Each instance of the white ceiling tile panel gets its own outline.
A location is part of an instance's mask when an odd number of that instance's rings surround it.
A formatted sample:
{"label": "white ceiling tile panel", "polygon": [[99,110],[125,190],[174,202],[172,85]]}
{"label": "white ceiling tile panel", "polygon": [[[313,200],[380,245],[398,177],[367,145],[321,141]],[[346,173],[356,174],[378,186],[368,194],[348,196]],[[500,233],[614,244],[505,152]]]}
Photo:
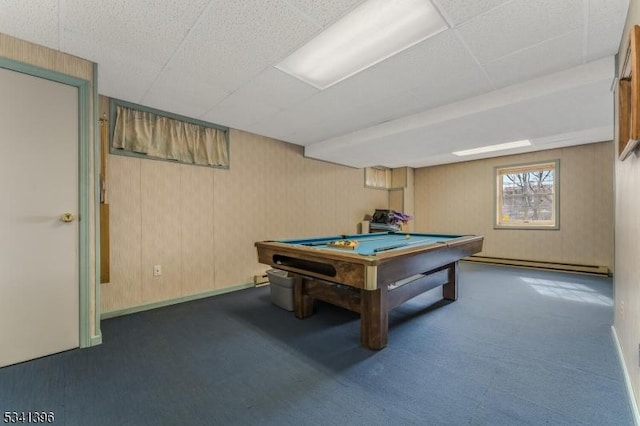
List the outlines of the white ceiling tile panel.
{"label": "white ceiling tile panel", "polygon": [[281,111],[249,125],[245,126],[247,131],[258,134],[289,142],[292,142],[286,138],[291,133],[290,126],[290,121],[286,112]]}
{"label": "white ceiling tile panel", "polygon": [[504,87],[513,84],[518,83],[547,74],[580,65],[583,60],[582,49],[583,31],[577,30],[555,39],[541,43],[529,48],[487,63],[483,66],[496,88]]}
{"label": "white ceiling tile panel", "polygon": [[[457,100],[461,96],[475,94],[489,89],[490,86],[477,64],[467,53],[457,37],[450,31],[446,31],[405,51],[326,90],[325,94],[349,103],[354,107],[376,104],[387,98],[403,93],[419,93],[425,100],[424,106],[432,106]],[[467,81],[459,81],[462,75],[470,77]],[[452,88],[451,84],[459,84]]]}
{"label": "white ceiling tile panel", "polygon": [[285,0],[290,4],[298,9],[312,20],[316,22],[323,27],[333,22],[346,14],[359,4],[363,2],[363,0]]}
{"label": "white ceiling tile panel", "polygon": [[209,2],[209,0],[181,0],[175,1],[131,0],[99,0],[95,1],[75,0],[65,0],[66,10],[71,12],[64,15],[63,24],[68,33],[81,37],[89,37],[101,46],[109,46],[147,60],[163,64],[167,62]]}
{"label": "white ceiling tile panel", "polygon": [[212,3],[171,61],[171,65],[176,69],[183,69],[215,82],[229,92],[233,92],[242,85],[250,81],[261,72],[274,64],[300,43],[313,35],[318,30],[318,26],[308,21],[297,11],[281,0],[266,2],[245,2],[226,0]]}
{"label": "white ceiling tile panel", "polygon": [[505,3],[510,0],[478,0],[474,1],[464,0],[432,0],[432,1],[449,22],[454,25],[458,25],[476,16],[488,11]]}
{"label": "white ceiling tile panel", "polygon": [[140,102],[146,105],[174,113],[196,118],[199,118],[213,106],[228,96],[228,93],[207,81],[199,79],[191,75],[176,71],[170,68],[165,68],[142,98]]}
{"label": "white ceiling tile panel", "polygon": [[629,0],[589,0],[588,28],[587,49],[587,61],[593,60],[603,56],[613,55],[617,53],[620,42],[629,4]]}
{"label": "white ceiling tile panel", "polygon": [[490,91],[492,87],[478,66],[474,64],[469,66],[454,70],[451,74],[445,75],[432,79],[426,79],[424,84],[412,90],[412,94],[421,100],[421,109],[425,110],[458,101],[462,99],[476,96]]}
{"label": "white ceiling tile panel", "polygon": [[59,32],[59,9],[57,1],[45,0],[23,1],[25,0],[3,0],[0,4],[0,32],[57,50],[60,49]]}
{"label": "white ceiling tile panel", "polygon": [[403,94],[394,98],[385,99],[378,103],[374,103],[354,108],[335,111],[333,115],[320,122],[315,122],[299,128],[296,132],[287,135],[288,139],[293,139],[297,143],[305,145],[313,144],[332,137],[352,132],[358,129],[375,125],[417,111],[418,100],[410,94]]}
{"label": "white ceiling tile panel", "polygon": [[482,63],[489,62],[550,39],[556,38],[566,33],[583,28],[583,0],[514,0],[468,21],[457,29],[472,53]]}
{"label": "white ceiling tile panel", "polygon": [[315,123],[324,122],[332,117],[348,112],[353,108],[353,103],[348,100],[335,96],[331,93],[326,91],[317,94],[295,105],[295,107],[288,109],[288,117],[292,120],[290,125],[295,126],[301,125],[303,126]]}
{"label": "white ceiling tile panel", "polygon": [[244,99],[254,99],[266,103],[270,103],[280,108],[289,108],[306,99],[318,93],[317,89],[281,71],[274,67],[269,67],[254,79],[239,89],[238,92]]}
{"label": "white ceiling tile panel", "polygon": [[71,53],[98,63],[98,79],[99,93],[108,96],[139,103],[161,71],[161,65],[122,51],[114,47],[101,45],[90,38],[65,35],[65,44]]}
{"label": "white ceiling tile panel", "polygon": [[278,111],[270,115],[266,115],[253,123],[244,127],[246,130],[294,143],[305,144],[299,140],[292,140],[292,135],[298,136],[313,128],[323,128],[330,131],[331,125],[327,126],[326,122],[330,120],[334,113],[332,109],[325,106],[329,101],[325,100],[320,103],[313,102],[310,98],[300,103],[294,108]]}
{"label": "white ceiling tile panel", "polygon": [[383,99],[379,102],[373,103],[360,107],[360,114],[363,118],[363,124],[358,127],[352,125],[351,132],[356,128],[362,128],[366,125],[369,126],[379,124],[387,121],[392,120],[424,110],[424,100],[410,93],[403,93]]}
{"label": "white ceiling tile panel", "polygon": [[253,123],[261,120],[276,113],[280,110],[271,104],[256,99],[246,98],[236,93],[231,95],[201,116],[205,120],[227,126],[245,130]]}

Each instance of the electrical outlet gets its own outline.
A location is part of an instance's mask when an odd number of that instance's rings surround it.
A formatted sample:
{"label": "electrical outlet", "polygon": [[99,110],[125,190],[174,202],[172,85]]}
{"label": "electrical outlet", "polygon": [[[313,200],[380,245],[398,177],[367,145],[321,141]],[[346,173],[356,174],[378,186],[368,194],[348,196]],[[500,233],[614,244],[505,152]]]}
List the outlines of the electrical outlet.
{"label": "electrical outlet", "polygon": [[154,265],[153,268],[153,276],[160,276],[162,272],[161,269],[161,265]]}

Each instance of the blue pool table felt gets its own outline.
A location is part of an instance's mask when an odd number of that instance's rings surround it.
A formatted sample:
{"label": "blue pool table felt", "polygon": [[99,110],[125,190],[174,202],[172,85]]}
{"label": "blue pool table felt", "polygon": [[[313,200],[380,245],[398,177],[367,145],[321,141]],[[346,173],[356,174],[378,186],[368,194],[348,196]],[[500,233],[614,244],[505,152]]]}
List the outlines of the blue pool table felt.
{"label": "blue pool table felt", "polygon": [[[377,254],[412,247],[429,245],[439,243],[444,243],[462,237],[458,235],[430,234],[390,232],[388,233],[356,234],[350,235],[337,235],[325,237],[300,239],[280,241],[281,243],[311,247],[316,249],[355,253],[368,256],[374,256]],[[348,249],[328,246],[328,243],[340,240],[358,240],[358,246],[353,249]]]}

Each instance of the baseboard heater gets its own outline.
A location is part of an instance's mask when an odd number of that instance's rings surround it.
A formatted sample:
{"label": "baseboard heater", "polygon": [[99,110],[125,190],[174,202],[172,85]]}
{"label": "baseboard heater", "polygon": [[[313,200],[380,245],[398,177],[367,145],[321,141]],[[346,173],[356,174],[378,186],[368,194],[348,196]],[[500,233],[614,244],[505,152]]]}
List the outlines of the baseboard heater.
{"label": "baseboard heater", "polygon": [[466,261],[514,266],[537,268],[573,272],[585,273],[610,276],[610,272],[608,266],[558,263],[543,261],[535,261],[514,259],[491,257],[473,255],[465,258]]}

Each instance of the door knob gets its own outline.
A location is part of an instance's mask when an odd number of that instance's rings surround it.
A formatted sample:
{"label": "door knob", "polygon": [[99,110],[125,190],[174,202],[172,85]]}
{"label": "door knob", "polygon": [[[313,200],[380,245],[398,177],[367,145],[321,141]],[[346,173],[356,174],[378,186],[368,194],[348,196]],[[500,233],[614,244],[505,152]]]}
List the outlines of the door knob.
{"label": "door knob", "polygon": [[74,219],[74,217],[72,213],[65,213],[61,215],[60,220],[63,222],[68,223],[73,221]]}

